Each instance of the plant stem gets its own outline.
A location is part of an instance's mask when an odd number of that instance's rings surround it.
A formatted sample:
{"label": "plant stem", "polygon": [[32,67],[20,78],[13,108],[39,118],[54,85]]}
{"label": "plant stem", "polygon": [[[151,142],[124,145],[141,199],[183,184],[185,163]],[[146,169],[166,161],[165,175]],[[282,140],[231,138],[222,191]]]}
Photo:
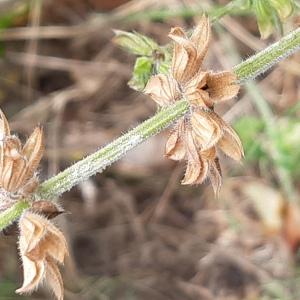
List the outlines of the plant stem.
{"label": "plant stem", "polygon": [[29,208],[29,203],[25,201],[20,201],[15,204],[10,208],[6,210],[0,214],[0,231],[2,231],[4,229],[17,219],[22,213],[25,209]]}
{"label": "plant stem", "polygon": [[234,68],[234,71],[239,79],[240,83],[249,79],[253,79],[259,75],[265,72],[277,63],[281,61],[295,52],[300,49],[300,27],[287,35],[277,42],[268,47],[255,55],[251,57]]}
{"label": "plant stem", "polygon": [[[130,150],[150,137],[158,133],[175,122],[189,110],[189,106],[186,101],[182,100],[172,106],[160,111],[154,116],[106,146],[73,165],[60,173],[41,184],[35,198],[49,199],[53,199],[65,192],[94,174],[102,172],[105,168],[123,157]],[[274,44],[238,65],[234,69],[239,82],[242,83],[248,79],[253,78],[264,72],[275,64],[287,57],[298,50],[300,46],[300,29],[297,29]],[[20,216],[23,210],[29,207],[22,203],[14,206],[0,215],[0,229],[8,225]]]}
{"label": "plant stem", "polygon": [[[278,145],[278,133],[276,129],[276,124],[275,118],[271,109],[267,102],[264,98],[259,89],[259,86],[252,80],[245,83],[245,88],[248,94],[250,95],[253,102],[266,126],[266,132],[270,142],[268,149],[268,153],[273,161],[278,183],[280,187],[282,192],[284,193],[288,200],[294,202],[298,199],[296,190],[293,184],[293,181],[290,173],[282,164],[282,154]],[[223,29],[219,26],[217,26],[217,30],[222,38],[223,39],[223,43],[227,49],[228,54],[228,58],[232,61],[233,64],[240,61],[240,57],[233,41],[231,37],[225,33]]]}
{"label": "plant stem", "polygon": [[166,108],[160,111],[155,115],[138,126],[98,151],[86,157],[52,178],[41,184],[38,193],[38,197],[44,199],[52,199],[69,190],[75,185],[87,179],[91,176],[102,171],[107,167],[124,156],[129,151],[150,137],[158,133],[173,123],[187,112],[189,105],[185,99],[177,102],[172,106]]}

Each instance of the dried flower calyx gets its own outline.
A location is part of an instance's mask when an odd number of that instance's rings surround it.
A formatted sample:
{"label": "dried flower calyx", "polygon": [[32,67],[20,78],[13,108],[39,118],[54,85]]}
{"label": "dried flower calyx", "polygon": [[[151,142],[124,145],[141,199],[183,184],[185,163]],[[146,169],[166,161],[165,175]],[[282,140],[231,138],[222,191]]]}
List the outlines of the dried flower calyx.
{"label": "dried flower calyx", "polygon": [[44,144],[43,131],[41,127],[37,127],[33,132],[23,147],[20,140],[17,136],[11,134],[8,122],[2,111],[0,109],[0,191],[0,211],[8,208],[15,202],[22,198],[24,198],[31,194],[36,188],[38,184],[38,180],[36,171],[44,151]]}
{"label": "dried flower calyx", "polygon": [[210,29],[208,20],[204,15],[189,38],[181,28],[176,27],[171,30],[169,36],[174,42],[172,64],[168,75],[158,74],[150,79],[144,91],[160,106],[168,106],[181,99],[186,99],[190,104],[190,112],[178,121],[166,144],[166,156],[174,160],[187,160],[187,169],[182,184],[201,184],[208,176],[216,194],[220,191],[221,184],[221,171],[216,151],[218,147],[227,155],[236,160],[240,160],[243,155],[243,148],[238,136],[231,127],[214,112],[214,105],[220,102],[228,100],[236,96],[239,90],[235,74],[227,71],[215,73],[211,71],[202,71],[201,66],[207,53],[210,37]]}
{"label": "dried flower calyx", "polygon": [[24,278],[22,287],[15,291],[20,294],[33,292],[43,281],[50,287],[57,299],[63,299],[63,281],[57,264],[63,264],[66,255],[68,255],[67,244],[64,236],[61,231],[45,218],[37,214],[29,212],[25,212],[21,217],[19,223],[20,231],[19,246],[23,267]]}
{"label": "dried flower calyx", "polygon": [[37,168],[44,152],[44,141],[43,132],[41,127],[37,127],[23,146],[17,136],[11,134],[8,122],[2,111],[0,111],[0,212],[8,209],[18,201],[26,201],[30,203],[30,209],[24,212],[19,221],[19,249],[23,265],[24,277],[23,286],[15,292],[22,294],[34,291],[43,280],[50,287],[57,299],[63,299],[63,282],[58,268],[58,264],[62,264],[67,253],[67,244],[63,235],[48,219],[52,218],[64,212],[57,204],[43,200],[35,200],[32,196],[38,185]]}

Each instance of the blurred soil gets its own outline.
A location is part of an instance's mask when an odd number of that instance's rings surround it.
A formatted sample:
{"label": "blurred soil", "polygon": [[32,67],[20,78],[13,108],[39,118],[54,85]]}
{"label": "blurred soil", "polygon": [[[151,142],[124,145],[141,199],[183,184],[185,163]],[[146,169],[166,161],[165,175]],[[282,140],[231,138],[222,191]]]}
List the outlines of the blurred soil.
{"label": "blurred soil", "polygon": [[[167,131],[151,139],[131,152],[122,160],[104,172],[66,193],[59,201],[69,213],[56,219],[69,241],[71,256],[63,270],[67,299],[78,300],[108,299],[183,300],[300,299],[299,283],[295,283],[297,264],[297,251],[300,238],[299,206],[290,207],[274,184],[274,174],[260,174],[257,164],[236,164],[223,158],[224,185],[219,199],[215,199],[209,185],[191,187],[181,186],[180,182],[185,166],[168,161],[163,154]],[[132,22],[115,20],[135,12],[167,6],[172,9],[181,5],[194,6],[196,1],[163,0],[159,1],[91,0],[54,0],[42,2],[32,0],[29,13],[24,12],[0,38],[4,53],[1,59],[0,104],[12,123],[13,130],[25,138],[39,122],[45,127],[47,146],[40,176],[42,181],[75,161],[97,149],[153,114],[157,108],[149,98],[127,87],[135,58],[124,52],[111,42],[113,35],[112,29],[136,30],[153,37],[161,43],[168,43],[167,34],[171,26],[180,25],[187,28],[196,23],[197,17],[186,20],[178,18],[157,22],[143,19]],[[254,17],[227,17],[222,20],[225,36],[214,32],[210,54],[206,64],[216,70],[232,66],[226,55],[225,40],[229,35],[243,58],[248,57],[271,41],[260,41]],[[269,74],[259,78],[262,91],[277,113],[292,106],[299,98],[299,69],[290,67],[299,59],[299,55],[289,59]],[[7,297],[0,295],[0,299],[19,299],[14,293],[14,288],[20,284],[22,279],[14,236],[1,236],[0,279],[8,283]],[[219,107],[230,123],[247,114],[257,115],[248,96],[243,89],[238,98]],[[46,291],[40,291],[26,299],[50,299]],[[7,9],[14,9],[19,3],[11,1]],[[272,296],[275,289],[283,298]]]}

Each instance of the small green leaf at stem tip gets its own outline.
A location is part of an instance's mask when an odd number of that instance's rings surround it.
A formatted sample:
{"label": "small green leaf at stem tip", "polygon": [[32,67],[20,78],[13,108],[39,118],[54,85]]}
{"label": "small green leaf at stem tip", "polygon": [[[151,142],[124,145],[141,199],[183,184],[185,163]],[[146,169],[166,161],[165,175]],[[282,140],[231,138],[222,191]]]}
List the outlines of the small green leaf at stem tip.
{"label": "small green leaf at stem tip", "polygon": [[156,74],[159,73],[167,74],[168,72],[170,63],[168,59],[167,58],[166,60],[164,55],[164,59],[158,58],[156,58],[154,53],[153,57],[147,57],[145,56],[137,57],[134,67],[132,77],[128,84],[131,88],[137,91],[143,91],[147,83],[151,76]]}
{"label": "small green leaf at stem tip", "polygon": [[142,91],[147,83],[149,79],[152,74],[153,61],[151,58],[142,56],[144,57],[138,57],[135,62],[132,79],[128,82],[128,85],[133,89],[138,91]]}
{"label": "small green leaf at stem tip", "polygon": [[115,36],[113,39],[113,42],[120,46],[124,48],[129,52],[136,55],[141,56],[152,56],[153,51],[157,50],[159,47],[157,43],[152,39],[146,36],[136,32],[128,32],[120,30],[114,30]]}

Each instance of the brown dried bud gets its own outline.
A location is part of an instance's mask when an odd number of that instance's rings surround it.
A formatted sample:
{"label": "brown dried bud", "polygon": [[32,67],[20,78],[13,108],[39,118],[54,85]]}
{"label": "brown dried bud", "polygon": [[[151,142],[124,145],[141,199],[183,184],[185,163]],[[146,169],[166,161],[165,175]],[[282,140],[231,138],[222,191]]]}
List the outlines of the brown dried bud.
{"label": "brown dried bud", "polygon": [[31,211],[38,214],[42,215],[48,219],[50,219],[54,218],[59,215],[65,212],[64,210],[55,203],[49,201],[41,200],[40,201],[36,201],[32,202],[31,207]]}
{"label": "brown dried bud", "polygon": [[19,223],[20,230],[19,245],[20,253],[23,265],[23,271],[24,275],[23,284],[16,292],[20,294],[26,293],[30,293],[36,289],[43,281],[48,285],[55,295],[57,299],[62,300],[63,298],[63,283],[61,275],[57,265],[59,264],[63,264],[65,256],[68,256],[67,244],[64,236],[61,231],[45,218],[34,213],[26,212],[21,217]]}

